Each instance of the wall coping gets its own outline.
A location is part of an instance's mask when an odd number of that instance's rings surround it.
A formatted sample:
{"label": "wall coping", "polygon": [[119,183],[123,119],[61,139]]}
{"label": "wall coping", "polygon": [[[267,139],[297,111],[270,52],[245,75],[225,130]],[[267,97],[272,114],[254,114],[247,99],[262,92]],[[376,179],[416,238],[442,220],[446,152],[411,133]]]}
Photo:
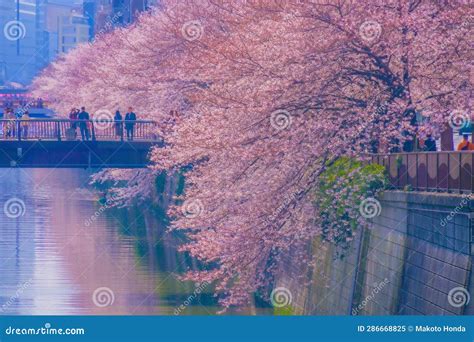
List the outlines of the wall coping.
{"label": "wall coping", "polygon": [[[410,191],[392,190],[386,190],[380,195],[380,199],[382,200],[394,202],[401,202],[405,204],[424,205],[432,205],[453,208],[461,206],[465,209],[461,211],[474,211],[474,194],[455,194],[451,193],[429,192]],[[463,200],[467,203],[462,204]]]}

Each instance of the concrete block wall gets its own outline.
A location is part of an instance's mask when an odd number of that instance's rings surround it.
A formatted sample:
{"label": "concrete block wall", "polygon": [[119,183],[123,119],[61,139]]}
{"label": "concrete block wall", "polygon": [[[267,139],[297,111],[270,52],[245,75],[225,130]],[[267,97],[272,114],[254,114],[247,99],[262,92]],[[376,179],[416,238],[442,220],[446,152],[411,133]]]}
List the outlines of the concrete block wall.
{"label": "concrete block wall", "polygon": [[399,290],[403,277],[403,268],[405,256],[407,231],[407,204],[404,198],[395,197],[389,202],[381,199],[381,208],[380,215],[372,219],[371,225],[363,233],[365,237],[363,245],[363,252],[360,257],[357,280],[357,290],[353,299],[353,315],[386,315],[396,310],[399,298]]}
{"label": "concrete block wall", "polygon": [[297,314],[332,315],[345,315],[350,314],[355,283],[359,248],[359,243],[353,244],[349,250],[345,251],[344,258],[336,257],[336,249],[318,240],[309,248],[316,261],[316,268],[308,274],[307,280],[311,280],[311,286],[305,286],[302,275],[306,271],[294,263],[290,253],[284,257],[276,282],[275,287],[283,287],[289,290],[291,294],[291,301],[292,313]]}
{"label": "concrete block wall", "polygon": [[461,254],[454,251],[413,237],[409,237],[407,246],[408,250],[407,258],[405,262],[404,280],[400,291],[401,297],[398,314],[419,315],[436,315],[463,314],[464,307],[456,307],[451,305],[448,300],[448,295],[451,290],[458,287],[468,288],[468,282],[471,270],[470,259],[468,255]]}
{"label": "concrete block wall", "polygon": [[359,233],[352,246],[342,259],[337,257],[333,246],[322,251],[320,242],[315,242],[312,252],[317,260],[317,267],[312,277],[312,285],[308,287],[294,281],[289,283],[286,270],[296,270],[289,257],[283,266],[276,283],[286,284],[296,299],[295,304],[300,308],[299,313],[318,315],[390,315],[399,314],[422,315],[457,315],[474,313],[474,298],[465,306],[457,307],[450,304],[448,300],[448,292],[459,287],[465,289],[474,297],[473,250],[474,201],[458,194],[423,193],[396,191],[387,191],[379,198],[382,209],[380,215],[373,219],[369,228]]}
{"label": "concrete block wall", "polygon": [[344,257],[337,256],[334,246],[327,245],[323,248],[316,247],[318,258],[317,265],[312,278],[313,280],[306,306],[311,314],[320,315],[346,315],[350,313],[351,309],[353,294],[355,290],[355,279],[357,275],[358,259],[360,248],[361,237],[357,236],[354,242],[349,250],[344,251]]}

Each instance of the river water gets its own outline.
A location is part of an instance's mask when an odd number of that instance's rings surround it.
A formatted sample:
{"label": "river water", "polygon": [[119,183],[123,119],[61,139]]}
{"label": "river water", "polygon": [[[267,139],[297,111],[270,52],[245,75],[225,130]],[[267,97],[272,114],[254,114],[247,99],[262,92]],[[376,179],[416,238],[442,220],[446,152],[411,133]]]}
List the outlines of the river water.
{"label": "river water", "polygon": [[[193,261],[176,252],[176,240],[170,237],[153,217],[156,209],[148,204],[132,210],[118,210],[101,205],[98,194],[88,184],[91,172],[83,170],[55,169],[0,169],[0,315],[136,315],[143,314],[164,315],[215,314],[219,309],[213,296],[211,287],[206,284],[192,284],[178,280],[177,274],[195,266]],[[254,312],[250,308],[247,313]]]}

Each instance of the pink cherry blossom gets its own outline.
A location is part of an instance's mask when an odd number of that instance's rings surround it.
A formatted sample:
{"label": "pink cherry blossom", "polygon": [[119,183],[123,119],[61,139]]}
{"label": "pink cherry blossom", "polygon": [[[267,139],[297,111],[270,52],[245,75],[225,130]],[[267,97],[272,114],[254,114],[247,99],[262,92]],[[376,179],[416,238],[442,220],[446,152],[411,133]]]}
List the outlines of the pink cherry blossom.
{"label": "pink cherry blossom", "polygon": [[[225,307],[250,303],[253,292],[266,288],[282,256],[289,253],[303,265],[311,266],[311,259],[306,252],[310,241],[323,233],[314,199],[320,174],[340,156],[360,157],[377,149],[382,152],[401,145],[416,134],[438,136],[446,129],[450,112],[460,110],[470,114],[472,107],[472,47],[473,7],[462,1],[274,1],[201,1],[164,1],[160,9],[142,16],[134,26],[117,30],[88,45],[81,46],[56,62],[35,81],[36,93],[54,98],[54,107],[64,115],[71,107],[87,104],[90,111],[134,107],[140,117],[158,121],[167,147],[152,150],[153,167],[137,176],[139,181],[130,184],[132,191],[122,190],[121,195],[142,198],[150,195],[153,182],[147,180],[164,170],[171,171],[192,165],[186,176],[185,200],[199,200],[203,208],[201,215],[182,215],[182,209],[172,207],[173,228],[183,230],[190,240],[182,249],[208,265],[207,271],[187,273],[187,279],[214,282]],[[114,171],[98,177],[122,179],[130,171]],[[414,125],[416,112],[426,117],[422,124]]]}

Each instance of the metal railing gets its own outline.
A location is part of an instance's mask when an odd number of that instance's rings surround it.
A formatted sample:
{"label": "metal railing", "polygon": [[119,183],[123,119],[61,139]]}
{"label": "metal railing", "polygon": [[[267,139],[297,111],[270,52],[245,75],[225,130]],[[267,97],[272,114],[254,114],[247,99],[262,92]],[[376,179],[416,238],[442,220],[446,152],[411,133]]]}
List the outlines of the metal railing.
{"label": "metal railing", "polygon": [[438,191],[449,192],[470,193],[474,192],[474,153],[471,151],[451,151],[447,152],[415,152],[411,153],[379,154],[371,156],[372,162],[385,166],[387,169],[390,183],[392,188],[401,189],[408,187],[414,190],[423,191]]}
{"label": "metal railing", "polygon": [[2,119],[0,122],[0,140],[45,140],[68,141],[82,140],[103,141],[122,141],[126,140],[143,141],[158,141],[159,137],[156,129],[157,123],[153,121],[138,120],[134,121],[93,120],[44,119],[14,120],[8,120]]}

